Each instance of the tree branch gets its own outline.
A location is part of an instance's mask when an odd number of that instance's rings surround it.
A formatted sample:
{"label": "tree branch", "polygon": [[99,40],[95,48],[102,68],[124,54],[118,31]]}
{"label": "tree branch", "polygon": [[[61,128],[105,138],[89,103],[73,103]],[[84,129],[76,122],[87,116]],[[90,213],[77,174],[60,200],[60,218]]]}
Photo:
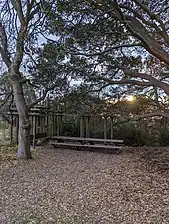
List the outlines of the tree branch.
{"label": "tree branch", "polygon": [[87,57],[91,56],[95,56],[104,54],[112,51],[113,50],[121,48],[126,48],[135,47],[140,46],[138,47],[143,47],[143,44],[141,43],[134,43],[136,44],[132,43],[134,44],[127,44],[114,46],[105,50],[101,52],[91,53],[91,54],[80,52],[68,52],[70,51],[66,52],[69,53],[73,55],[78,55],[89,56]]}
{"label": "tree branch", "polygon": [[9,92],[11,93],[8,93],[4,100],[4,101],[0,106],[0,108],[4,106],[7,102],[11,95],[12,95],[13,91]]}
{"label": "tree branch", "polygon": [[[138,19],[134,17],[129,15],[125,15],[121,10],[121,9],[116,0],[114,0],[113,6],[115,10],[114,14],[116,15],[116,18],[126,25],[127,28],[133,36],[137,38],[141,41],[144,46],[144,47],[149,53],[153,55],[161,61],[162,61],[168,65],[169,65],[169,54],[163,48],[155,39],[156,38],[152,37],[148,31],[142,23]],[[140,1],[136,0],[135,1],[139,4]],[[107,0],[107,2],[111,2],[108,0]],[[112,1],[110,4],[112,5]],[[111,16],[115,16],[113,15],[111,14]]]}
{"label": "tree branch", "polygon": [[13,6],[18,14],[19,20],[21,24],[21,29],[24,29],[25,23],[25,19],[22,9],[22,4],[20,0],[11,0],[11,2]]}
{"label": "tree branch", "polygon": [[161,61],[162,61],[168,65],[169,65],[169,55],[155,39],[151,36],[147,30],[140,21],[135,18],[131,16],[125,16],[125,21],[124,21],[129,31],[142,42],[145,48],[149,53],[153,55]]}
{"label": "tree branch", "polygon": [[52,90],[58,86],[58,83],[55,84],[48,88],[47,87],[45,91],[44,91],[42,96],[29,105],[28,104],[28,108],[27,106],[28,110],[29,110],[35,105],[45,99],[46,96],[48,92]]}
{"label": "tree branch", "polygon": [[20,0],[11,0],[12,3],[18,15],[21,26],[19,31],[18,34],[16,44],[16,52],[13,61],[12,66],[12,70],[14,73],[18,73],[19,69],[21,63],[23,58],[24,44],[24,39],[25,41],[28,26],[28,22],[26,25],[26,23],[22,8],[22,4]]}
{"label": "tree branch", "polygon": [[146,5],[147,4],[143,4],[141,1],[137,0],[133,0],[136,4],[140,6],[140,8],[144,10],[150,17],[152,20],[156,20],[161,26],[163,29],[165,27],[163,23],[159,17],[157,17],[159,16],[155,14],[150,11]]}
{"label": "tree branch", "polygon": [[156,86],[164,90],[167,95],[169,95],[169,85],[166,83],[160,81],[150,75],[149,75],[145,73],[140,73],[134,72],[127,70],[124,69],[123,71],[124,73],[125,74],[132,77],[136,77],[150,81],[149,82],[150,86]]}
{"label": "tree branch", "polygon": [[2,58],[8,68],[12,65],[11,64],[9,53],[8,50],[7,37],[4,27],[0,21],[0,38],[1,42],[0,51]]}
{"label": "tree branch", "polygon": [[118,84],[130,84],[135,85],[149,87],[153,85],[149,82],[143,82],[135,80],[124,79],[118,80],[114,80],[100,76],[96,76],[92,78],[95,80],[102,80],[107,82],[111,85]]}
{"label": "tree branch", "polygon": [[159,116],[169,118],[169,112],[156,111],[154,112],[145,114],[135,117],[128,118],[121,122],[118,122],[114,123],[114,126],[118,125],[131,121],[138,121],[145,118],[156,117],[161,117]]}
{"label": "tree branch", "polygon": [[130,11],[145,24],[149,26],[154,28],[157,32],[159,36],[160,35],[166,42],[168,46],[169,44],[169,37],[166,31],[165,25],[164,24],[158,15],[155,14],[150,11],[146,5],[137,0],[134,0],[135,3],[143,9],[152,20],[156,20],[160,25],[162,29],[160,29],[160,27],[154,22],[147,21],[145,18],[134,10],[133,9],[126,6],[123,6],[121,3],[120,7],[128,9]]}

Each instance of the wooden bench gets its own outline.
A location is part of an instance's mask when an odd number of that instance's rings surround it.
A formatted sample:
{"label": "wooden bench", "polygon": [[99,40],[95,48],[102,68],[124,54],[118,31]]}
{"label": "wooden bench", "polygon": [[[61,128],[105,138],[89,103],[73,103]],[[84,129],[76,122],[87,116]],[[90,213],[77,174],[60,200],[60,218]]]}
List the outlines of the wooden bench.
{"label": "wooden bench", "polygon": [[80,142],[81,144],[90,143],[91,145],[97,143],[112,144],[117,145],[121,145],[119,144],[123,145],[123,140],[109,139],[102,139],[92,138],[76,137],[59,136],[56,136],[52,137],[53,142],[54,141],[61,142],[69,141],[67,142]]}
{"label": "wooden bench", "polygon": [[74,137],[58,136],[54,136],[49,142],[49,144],[53,145],[55,147],[69,147],[79,149],[98,149],[109,150],[116,149],[120,150],[121,149],[123,144],[123,140],[109,139],[104,139],[90,138]]}

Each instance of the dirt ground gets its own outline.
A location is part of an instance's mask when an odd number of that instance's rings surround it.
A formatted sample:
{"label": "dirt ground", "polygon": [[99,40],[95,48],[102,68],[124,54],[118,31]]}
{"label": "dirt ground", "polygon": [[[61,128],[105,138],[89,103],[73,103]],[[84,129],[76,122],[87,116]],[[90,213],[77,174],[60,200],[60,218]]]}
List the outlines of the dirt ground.
{"label": "dirt ground", "polygon": [[169,223],[169,150],[166,148],[144,148],[140,149],[136,148],[125,148],[123,152],[119,154],[108,154],[96,152],[91,152],[60,149],[39,149],[38,153],[35,159],[31,161],[3,161],[0,165],[0,224],[24,224],[28,223],[45,224],[55,223],[60,224],[138,224],[145,223],[160,224]]}

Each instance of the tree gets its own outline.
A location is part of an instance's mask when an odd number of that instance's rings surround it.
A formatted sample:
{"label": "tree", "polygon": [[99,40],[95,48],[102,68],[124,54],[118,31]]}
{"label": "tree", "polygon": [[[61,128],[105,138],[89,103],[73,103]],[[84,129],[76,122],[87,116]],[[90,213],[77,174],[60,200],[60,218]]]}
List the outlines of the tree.
{"label": "tree", "polygon": [[17,0],[5,0],[0,2],[0,53],[3,61],[7,67],[8,77],[11,87],[11,93],[14,97],[14,101],[18,112],[19,118],[19,134],[18,138],[19,142],[18,149],[18,158],[25,159],[31,159],[30,146],[30,124],[28,114],[30,108],[37,103],[44,99],[48,91],[55,87],[55,85],[51,86],[45,90],[43,96],[33,102],[29,105],[26,99],[26,94],[24,91],[24,85],[31,81],[23,75],[24,68],[23,66],[28,57],[33,61],[34,57],[32,56],[35,52],[36,46],[41,35],[47,33],[47,30],[44,30],[43,25],[47,17],[52,11],[54,1],[43,1],[29,0],[25,1]]}
{"label": "tree", "polygon": [[[169,117],[168,105],[163,104],[163,100],[165,96],[169,96],[169,77],[168,73],[169,59],[169,55],[168,50],[169,46],[168,23],[166,19],[168,15],[168,3],[165,1],[147,1],[131,0],[127,1],[115,0],[95,0],[91,1],[69,1],[69,6],[66,1],[60,1],[60,13],[59,17],[64,25],[60,30],[64,34],[65,42],[68,46],[68,52],[70,56],[70,63],[72,63],[72,69],[78,75],[80,75],[97,90],[107,89],[110,91],[112,85],[115,92],[117,89],[117,85],[123,85],[123,92],[151,92],[150,94],[156,103],[156,110],[151,112],[149,116],[165,116]],[[161,95],[162,99],[160,100]]]}

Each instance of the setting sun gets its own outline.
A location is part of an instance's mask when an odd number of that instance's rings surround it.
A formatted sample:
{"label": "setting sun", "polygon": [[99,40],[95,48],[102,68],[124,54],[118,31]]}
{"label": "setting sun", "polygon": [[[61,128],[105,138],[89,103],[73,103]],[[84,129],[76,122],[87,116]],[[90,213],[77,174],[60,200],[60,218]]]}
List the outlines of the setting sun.
{"label": "setting sun", "polygon": [[133,101],[134,100],[134,96],[131,95],[126,97],[127,99],[127,101]]}

